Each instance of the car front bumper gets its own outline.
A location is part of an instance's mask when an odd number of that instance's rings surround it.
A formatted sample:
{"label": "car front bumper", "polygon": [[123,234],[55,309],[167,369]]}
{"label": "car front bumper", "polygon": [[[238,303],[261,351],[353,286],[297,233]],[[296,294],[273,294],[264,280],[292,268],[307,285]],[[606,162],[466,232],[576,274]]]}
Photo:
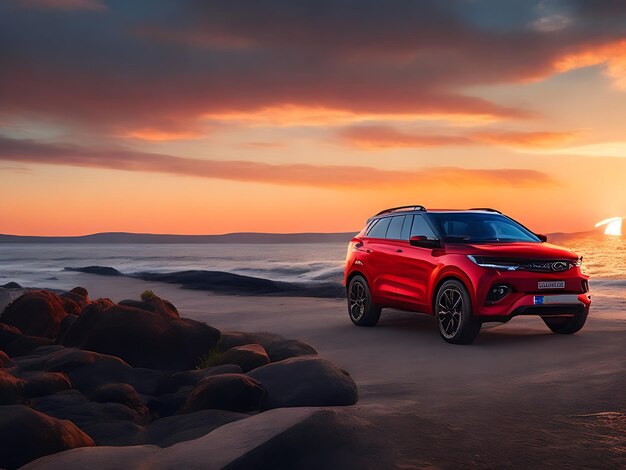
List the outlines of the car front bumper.
{"label": "car front bumper", "polygon": [[492,309],[485,312],[488,307],[473,317],[486,321],[502,322],[507,321],[513,317],[519,315],[556,316],[572,316],[581,314],[591,306],[591,294],[587,293],[575,294],[551,294],[519,294],[512,304],[507,305],[507,311],[503,312],[500,306],[494,305]]}

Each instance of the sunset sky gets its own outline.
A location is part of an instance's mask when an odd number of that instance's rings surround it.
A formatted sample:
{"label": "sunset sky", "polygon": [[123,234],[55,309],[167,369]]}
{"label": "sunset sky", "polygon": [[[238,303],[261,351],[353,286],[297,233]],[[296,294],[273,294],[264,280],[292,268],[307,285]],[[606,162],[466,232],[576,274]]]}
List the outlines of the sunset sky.
{"label": "sunset sky", "polygon": [[107,231],[203,234],[243,231],[320,232],[359,230],[367,217],[388,206],[417,203],[434,208],[496,207],[539,232],[589,231],[599,219],[626,215],[626,0],[427,1],[247,1],[7,0],[0,2],[0,233],[40,235],[76,235]]}

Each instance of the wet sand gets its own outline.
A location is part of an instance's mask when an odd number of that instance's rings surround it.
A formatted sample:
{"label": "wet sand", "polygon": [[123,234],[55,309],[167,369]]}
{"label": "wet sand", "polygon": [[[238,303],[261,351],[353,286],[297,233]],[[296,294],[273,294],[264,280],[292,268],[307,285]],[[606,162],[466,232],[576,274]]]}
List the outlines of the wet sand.
{"label": "wet sand", "polygon": [[555,466],[562,468],[626,468],[626,313],[623,309],[624,297],[618,292],[600,289],[594,300],[595,306],[582,333],[571,336],[553,335],[539,318],[516,318],[507,324],[484,329],[472,346],[452,346],[441,340],[431,317],[385,309],[377,328],[357,328],[350,323],[343,300],[303,298],[218,296],[159,283],[81,274],[79,283],[88,289],[92,298],[109,295],[115,301],[136,296],[148,288],[177,305],[181,315],[203,321],[224,330],[269,331],[309,342],[325,357],[349,371],[359,387],[360,401],[350,412],[370,421],[390,440],[395,463],[402,468],[423,467],[452,468],[478,466],[485,468],[525,468]]}

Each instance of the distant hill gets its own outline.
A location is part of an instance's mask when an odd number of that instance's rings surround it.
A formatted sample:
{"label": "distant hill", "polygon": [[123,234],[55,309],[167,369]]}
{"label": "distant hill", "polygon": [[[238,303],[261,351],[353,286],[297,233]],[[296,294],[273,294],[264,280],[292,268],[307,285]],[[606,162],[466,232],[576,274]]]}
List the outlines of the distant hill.
{"label": "distant hill", "polygon": [[551,233],[547,234],[548,238],[548,242],[557,243],[576,239],[589,238],[605,239],[606,235],[604,235],[604,227],[593,229],[593,230],[581,232],[570,232],[572,233],[561,232]]}
{"label": "distant hill", "polygon": [[73,243],[80,244],[109,243],[152,244],[196,244],[219,243],[324,243],[348,242],[357,232],[327,233],[292,233],[286,234],[246,232],[217,235],[185,235],[151,234],[116,232],[108,232],[81,236],[56,237],[36,236],[24,236],[0,234],[0,243]]}
{"label": "distant hill", "polygon": [[[186,235],[152,234],[117,232],[107,232],[80,236],[55,237],[37,236],[24,236],[0,234],[0,243],[38,243],[113,244],[208,244],[231,243],[251,244],[290,243],[347,243],[357,232],[319,233],[268,233],[246,232],[232,233],[220,235]],[[583,237],[603,237],[601,228],[587,232],[567,233],[549,233],[548,237],[550,242],[556,242]]]}

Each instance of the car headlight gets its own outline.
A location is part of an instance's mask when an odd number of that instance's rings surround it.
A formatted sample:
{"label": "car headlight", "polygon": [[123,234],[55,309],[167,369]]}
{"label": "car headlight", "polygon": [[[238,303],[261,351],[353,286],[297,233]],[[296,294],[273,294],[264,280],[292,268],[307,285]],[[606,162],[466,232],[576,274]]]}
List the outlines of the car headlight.
{"label": "car headlight", "polygon": [[519,263],[514,261],[499,260],[491,259],[479,256],[467,255],[468,259],[469,259],[474,263],[479,266],[487,268],[501,269],[502,270],[514,271],[520,268]]}

